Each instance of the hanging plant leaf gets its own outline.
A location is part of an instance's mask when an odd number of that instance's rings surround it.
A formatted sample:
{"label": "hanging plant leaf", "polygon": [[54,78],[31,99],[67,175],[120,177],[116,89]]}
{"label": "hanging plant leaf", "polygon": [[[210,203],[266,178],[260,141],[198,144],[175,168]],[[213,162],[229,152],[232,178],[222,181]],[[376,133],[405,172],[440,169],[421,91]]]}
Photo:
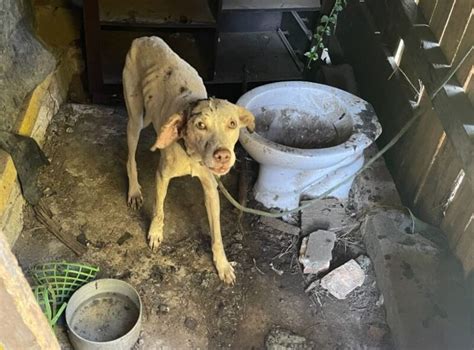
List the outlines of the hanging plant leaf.
{"label": "hanging plant leaf", "polygon": [[308,52],[303,55],[308,58],[307,68],[311,68],[311,62],[317,61],[319,57],[319,53],[326,49],[323,40],[325,36],[329,36],[335,32],[337,24],[338,12],[342,11],[347,4],[347,0],[336,0],[332,9],[329,15],[323,15],[320,19],[319,24],[313,33],[313,42],[311,47]]}
{"label": "hanging plant leaf", "polygon": [[329,19],[330,18],[326,15],[325,15],[321,17],[320,22],[323,23],[327,23]]}

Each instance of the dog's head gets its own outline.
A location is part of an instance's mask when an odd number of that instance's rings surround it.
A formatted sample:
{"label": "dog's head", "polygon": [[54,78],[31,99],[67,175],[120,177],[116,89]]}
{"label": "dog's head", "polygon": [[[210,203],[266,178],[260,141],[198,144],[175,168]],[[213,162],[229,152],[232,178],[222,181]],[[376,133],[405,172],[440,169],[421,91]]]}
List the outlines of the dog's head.
{"label": "dog's head", "polygon": [[235,163],[234,147],[239,137],[239,128],[246,127],[251,133],[255,127],[255,119],[252,113],[242,107],[233,104],[225,100],[210,98],[211,99],[200,100],[191,105],[188,110],[170,116],[160,130],[152,150],[162,149],[167,147],[181,138],[184,140],[187,154],[193,159],[210,169],[215,175],[225,175]]}

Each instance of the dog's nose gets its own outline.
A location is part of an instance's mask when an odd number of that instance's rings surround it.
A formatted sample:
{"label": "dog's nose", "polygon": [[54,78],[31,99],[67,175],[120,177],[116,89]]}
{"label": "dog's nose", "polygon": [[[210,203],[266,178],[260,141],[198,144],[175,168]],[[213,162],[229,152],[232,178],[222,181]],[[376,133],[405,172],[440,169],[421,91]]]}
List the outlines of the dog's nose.
{"label": "dog's nose", "polygon": [[217,161],[219,163],[224,164],[230,161],[231,156],[231,152],[228,149],[224,148],[219,148],[214,152],[213,156],[216,162]]}

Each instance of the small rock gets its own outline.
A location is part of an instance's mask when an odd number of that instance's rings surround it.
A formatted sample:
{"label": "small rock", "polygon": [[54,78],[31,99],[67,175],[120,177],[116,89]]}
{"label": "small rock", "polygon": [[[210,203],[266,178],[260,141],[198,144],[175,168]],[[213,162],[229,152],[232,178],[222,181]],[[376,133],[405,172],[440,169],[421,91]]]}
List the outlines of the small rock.
{"label": "small rock", "polygon": [[243,245],[240,243],[233,243],[231,246],[231,250],[234,250],[239,251],[243,249]]}
{"label": "small rock", "polygon": [[359,265],[364,271],[368,271],[367,270],[371,263],[371,261],[369,257],[365,255],[360,255],[355,259],[356,261]]}
{"label": "small rock", "polygon": [[332,252],[335,243],[336,237],[335,233],[329,231],[319,230],[312,233],[307,237],[304,238],[301,245],[299,261],[304,266],[303,272],[306,274],[317,274],[325,271],[329,268],[332,257]]}
{"label": "small rock", "polygon": [[75,130],[71,127],[67,127],[65,131],[67,132],[65,133],[72,134],[74,131]]}
{"label": "small rock", "polygon": [[84,245],[87,245],[89,241],[88,241],[87,237],[84,232],[80,233],[76,238],[76,240],[80,243]]}
{"label": "small rock", "polygon": [[262,217],[260,221],[262,224],[266,226],[287,234],[298,236],[299,236],[300,231],[299,227],[294,226],[285,222],[275,218],[263,217]]}
{"label": "small rock", "polygon": [[314,345],[312,342],[301,336],[297,335],[290,331],[284,329],[278,328],[273,328],[268,334],[265,340],[265,350],[306,350],[313,349]]}
{"label": "small rock", "polygon": [[99,240],[95,242],[94,241],[93,245],[95,248],[100,249],[101,249],[107,246],[107,243],[101,240]]}
{"label": "small rock", "polygon": [[127,240],[131,239],[133,237],[128,231],[126,232],[117,240],[117,244],[120,246],[124,244]]}
{"label": "small rock", "polygon": [[355,260],[351,259],[343,265],[332,271],[321,279],[321,286],[334,296],[339,299],[345,299],[347,295],[351,292],[356,288],[361,286],[365,279],[365,275],[362,269]]}
{"label": "small rock", "polygon": [[46,197],[50,197],[53,193],[52,189],[50,187],[46,187],[43,192],[43,193]]}
{"label": "small rock", "polygon": [[123,272],[118,272],[116,276],[115,277],[115,278],[123,280],[128,279],[131,277],[131,271],[128,270]]}
{"label": "small rock", "polygon": [[51,123],[50,127],[49,128],[49,132],[52,134],[57,134],[58,132],[58,125],[55,123]]}
{"label": "small rock", "polygon": [[188,317],[185,318],[184,324],[187,328],[191,330],[195,330],[197,327],[197,322],[194,318]]}
{"label": "small rock", "polygon": [[158,311],[161,313],[165,314],[170,312],[170,307],[168,305],[164,304],[160,304],[158,308]]}
{"label": "small rock", "polygon": [[376,305],[377,307],[381,307],[384,303],[384,298],[383,294],[380,294],[380,295],[376,303]]}

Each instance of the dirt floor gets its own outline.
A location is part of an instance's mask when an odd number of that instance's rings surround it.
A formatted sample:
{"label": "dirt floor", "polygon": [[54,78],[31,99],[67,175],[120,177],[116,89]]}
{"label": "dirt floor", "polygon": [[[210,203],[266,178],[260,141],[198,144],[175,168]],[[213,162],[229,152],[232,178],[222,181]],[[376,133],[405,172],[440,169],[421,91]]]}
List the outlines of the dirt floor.
{"label": "dirt floor", "polygon": [[[330,349],[391,349],[390,336],[372,267],[368,267],[364,285],[352,292],[346,300],[338,300],[322,291],[310,294],[304,292],[311,279],[302,276],[297,257],[300,240],[260,225],[256,217],[244,216],[241,230],[238,224],[238,211],[222,198],[222,228],[228,259],[236,262],[237,282],[233,287],[224,285],[218,278],[212,262],[207,221],[200,184],[196,179],[186,177],[172,181],[165,205],[165,240],[158,252],[152,253],[145,242],[152,205],[154,173],[159,155],[148,150],[154,139],[154,132],[147,130],[143,131],[137,158],[140,179],[145,199],[144,208],[136,213],[126,206],[126,115],[123,108],[65,105],[49,127],[45,151],[52,163],[45,168],[40,179],[45,201],[64,230],[88,246],[88,252],[79,258],[55,238],[37,221],[29,207],[25,212],[25,228],[13,249],[25,272],[36,263],[58,260],[86,262],[100,267],[99,277],[119,278],[132,284],[140,293],[144,306],[143,330],[136,349],[265,349],[265,339],[272,329],[287,330],[305,338],[307,344],[297,348]],[[238,165],[224,180],[233,193],[237,193]],[[70,348],[63,327],[58,327],[58,335],[64,349]]]}

